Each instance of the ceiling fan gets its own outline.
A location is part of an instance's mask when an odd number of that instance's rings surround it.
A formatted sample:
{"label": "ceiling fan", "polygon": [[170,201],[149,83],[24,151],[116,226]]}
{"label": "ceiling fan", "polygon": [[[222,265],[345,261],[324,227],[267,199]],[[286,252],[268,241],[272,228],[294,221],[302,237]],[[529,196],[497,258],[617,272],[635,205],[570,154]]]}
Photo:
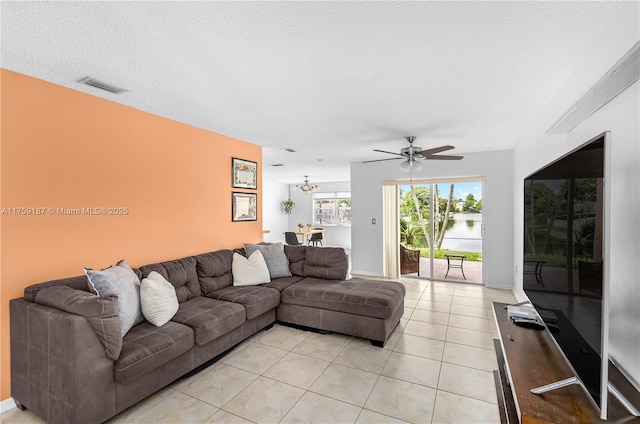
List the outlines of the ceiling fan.
{"label": "ceiling fan", "polygon": [[374,149],[374,151],[384,153],[395,155],[400,157],[366,161],[362,163],[367,163],[391,160],[404,159],[400,166],[401,170],[408,173],[411,169],[418,171],[422,169],[422,166],[418,159],[433,160],[458,160],[463,159],[463,156],[447,155],[436,155],[439,153],[456,148],[454,146],[448,145],[423,150],[422,148],[412,145],[416,139],[415,135],[406,137],[406,139],[409,143],[409,147],[402,148],[399,153],[391,152],[382,150]]}

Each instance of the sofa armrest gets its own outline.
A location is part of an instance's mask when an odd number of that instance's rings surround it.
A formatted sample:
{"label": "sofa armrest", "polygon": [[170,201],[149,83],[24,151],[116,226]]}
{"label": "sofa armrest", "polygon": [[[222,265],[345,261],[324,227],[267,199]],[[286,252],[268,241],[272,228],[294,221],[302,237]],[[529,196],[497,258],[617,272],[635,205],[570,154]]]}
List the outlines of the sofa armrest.
{"label": "sofa armrest", "polygon": [[83,317],[22,299],[15,299],[10,301],[11,386],[12,398],[50,423],[100,423],[114,415],[116,411],[114,372],[114,362],[106,356],[105,349],[87,320]]}
{"label": "sofa armrest", "polygon": [[43,289],[37,293],[35,299],[36,303],[48,306],[86,318],[104,347],[108,358],[116,361],[120,355],[123,341],[122,339],[120,321],[118,313],[118,297],[114,295],[99,296],[95,294],[78,290],[65,286],[54,286]]}

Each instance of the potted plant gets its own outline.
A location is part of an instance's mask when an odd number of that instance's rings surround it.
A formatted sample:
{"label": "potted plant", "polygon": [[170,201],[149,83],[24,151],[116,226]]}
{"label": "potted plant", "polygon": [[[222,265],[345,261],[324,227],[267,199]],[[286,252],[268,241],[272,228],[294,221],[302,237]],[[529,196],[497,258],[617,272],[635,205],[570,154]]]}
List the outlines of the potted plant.
{"label": "potted plant", "polygon": [[420,226],[415,226],[411,224],[407,224],[406,226],[402,226],[401,231],[401,235],[404,240],[406,244],[415,244],[416,238],[422,234],[422,230]]}
{"label": "potted plant", "polygon": [[282,202],[282,209],[284,213],[288,215],[291,214],[292,211],[295,205],[295,203],[290,199],[287,200]]}

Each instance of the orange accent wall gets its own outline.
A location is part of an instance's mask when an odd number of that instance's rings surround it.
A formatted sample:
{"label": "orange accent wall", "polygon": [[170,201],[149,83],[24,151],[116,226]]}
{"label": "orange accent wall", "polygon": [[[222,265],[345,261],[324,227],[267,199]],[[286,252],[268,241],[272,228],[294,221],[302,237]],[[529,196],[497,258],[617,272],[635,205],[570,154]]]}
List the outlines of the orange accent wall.
{"label": "orange accent wall", "polygon": [[[259,242],[262,237],[262,219],[259,205],[257,221],[231,223],[231,157],[237,157],[257,162],[261,173],[261,147],[174,121],[54,84],[2,69],[1,74],[1,234],[1,301],[0,400],[10,398],[10,367],[9,300],[22,296],[25,286],[51,279],[81,275],[84,267],[103,268],[125,258],[133,267],[219,249],[240,247],[244,242]],[[126,215],[63,215],[58,208],[114,208],[127,208]],[[260,205],[262,180],[259,174],[257,194]],[[20,211],[12,208],[31,208],[31,213]]]}

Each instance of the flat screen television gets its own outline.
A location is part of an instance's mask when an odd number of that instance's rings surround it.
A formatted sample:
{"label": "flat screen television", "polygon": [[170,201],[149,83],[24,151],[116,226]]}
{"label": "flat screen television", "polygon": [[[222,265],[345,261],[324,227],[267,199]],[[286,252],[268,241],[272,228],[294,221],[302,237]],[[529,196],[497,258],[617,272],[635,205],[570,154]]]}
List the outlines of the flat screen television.
{"label": "flat screen television", "polygon": [[524,180],[524,240],[523,289],[597,406],[600,407],[602,350],[601,334],[603,279],[604,135],[579,149],[539,170]]}

